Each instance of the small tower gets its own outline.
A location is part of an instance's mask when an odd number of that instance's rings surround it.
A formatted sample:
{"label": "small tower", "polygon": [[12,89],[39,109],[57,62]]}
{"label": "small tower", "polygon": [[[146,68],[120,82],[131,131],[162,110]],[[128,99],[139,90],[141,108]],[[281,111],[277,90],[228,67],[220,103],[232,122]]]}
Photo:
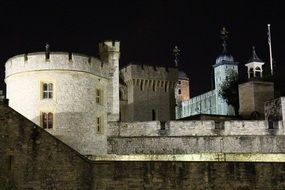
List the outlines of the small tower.
{"label": "small tower", "polygon": [[105,66],[106,64],[109,68],[109,75],[110,79],[108,87],[108,121],[118,121],[119,119],[119,109],[120,111],[119,104],[119,68],[120,48],[120,42],[118,41],[103,41],[105,42],[99,44],[99,54],[102,61]]}
{"label": "small tower", "polygon": [[216,99],[216,113],[222,115],[234,115],[234,111],[233,107],[228,105],[225,100],[220,97],[219,92],[224,82],[233,74],[237,74],[238,72],[238,62],[235,62],[233,57],[227,50],[227,45],[228,33],[224,27],[221,31],[221,38],[223,41],[223,50],[221,54],[217,57],[216,62],[213,66],[214,70],[215,87]]}
{"label": "small tower", "polygon": [[262,71],[263,73],[262,65],[264,65],[264,63],[257,55],[255,51],[255,47],[253,45],[252,50],[252,55],[250,59],[247,64],[244,65],[247,67],[248,79],[255,78],[262,78]]}

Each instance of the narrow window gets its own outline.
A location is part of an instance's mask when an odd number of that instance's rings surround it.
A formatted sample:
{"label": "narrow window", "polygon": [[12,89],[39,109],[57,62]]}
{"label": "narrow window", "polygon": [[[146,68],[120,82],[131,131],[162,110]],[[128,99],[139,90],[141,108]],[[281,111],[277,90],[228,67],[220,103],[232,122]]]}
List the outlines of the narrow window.
{"label": "narrow window", "polygon": [[99,133],[103,133],[103,132],[102,117],[97,117],[96,120],[96,132]]}
{"label": "narrow window", "polygon": [[53,127],[53,113],[49,112],[50,113],[42,113],[42,127],[45,129],[52,129]]}
{"label": "narrow window", "polygon": [[178,82],[179,86],[181,84],[181,80],[179,80]]}
{"label": "narrow window", "polygon": [[53,97],[53,84],[51,83],[43,83],[42,87],[43,93],[43,99],[52,99]]}
{"label": "narrow window", "polygon": [[156,112],[153,108],[152,113],[152,119],[153,121],[156,120]]}
{"label": "narrow window", "polygon": [[102,103],[102,91],[100,89],[96,89],[96,103],[101,105]]}
{"label": "narrow window", "polygon": [[8,158],[8,164],[7,162],[8,166],[8,170],[11,171],[13,170],[14,160],[14,156],[13,155],[9,155]]}
{"label": "narrow window", "polygon": [[141,82],[140,85],[140,90],[143,91],[143,82]]}
{"label": "narrow window", "polygon": [[155,81],[154,83],[153,81],[153,91],[156,91]]}
{"label": "narrow window", "polygon": [[165,86],[165,92],[168,92],[168,88],[166,83]]}
{"label": "narrow window", "polygon": [[181,92],[181,89],[178,89],[178,93],[180,96]]}

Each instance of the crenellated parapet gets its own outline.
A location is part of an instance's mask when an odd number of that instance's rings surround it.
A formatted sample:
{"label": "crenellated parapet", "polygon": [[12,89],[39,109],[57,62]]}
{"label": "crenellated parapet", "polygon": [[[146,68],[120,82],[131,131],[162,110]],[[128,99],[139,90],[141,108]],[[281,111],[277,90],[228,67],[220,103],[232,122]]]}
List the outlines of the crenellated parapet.
{"label": "crenellated parapet", "polygon": [[85,55],[75,53],[61,52],[50,52],[48,58],[45,52],[37,52],[33,53],[18,55],[13,57],[8,60],[5,65],[6,69],[6,78],[12,75],[21,73],[25,72],[40,71],[47,71],[54,70],[71,71],[85,72],[101,77],[108,78],[110,74],[110,69],[108,65],[103,63],[97,58]]}
{"label": "crenellated parapet", "polygon": [[154,84],[157,86],[162,86],[166,84],[170,87],[173,88],[175,84],[177,81],[178,76],[178,72],[177,68],[170,68],[155,66],[143,65],[139,65],[131,64],[120,70],[121,71],[121,75],[123,79],[128,85],[132,84],[133,85],[139,85],[143,84],[143,86],[153,85]]}
{"label": "crenellated parapet", "polygon": [[118,41],[105,41],[101,43],[99,43],[99,54],[102,61],[109,61],[111,60],[109,59],[118,60],[120,56],[120,42]]}

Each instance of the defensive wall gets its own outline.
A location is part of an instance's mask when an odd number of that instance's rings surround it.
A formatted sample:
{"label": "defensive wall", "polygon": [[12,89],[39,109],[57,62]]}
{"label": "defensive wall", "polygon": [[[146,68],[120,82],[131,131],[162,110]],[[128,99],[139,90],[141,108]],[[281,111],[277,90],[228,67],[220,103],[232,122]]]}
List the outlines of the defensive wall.
{"label": "defensive wall", "polygon": [[[15,111],[0,102],[0,185],[1,189],[30,190],[53,189],[67,189],[71,190],[82,189],[90,190],[95,189],[174,189],[244,189],[284,189],[285,159],[284,154],[206,154],[168,155],[163,156],[154,154],[137,157],[137,159],[130,159],[133,155],[128,155],[124,156],[116,155],[90,157],[86,158],[62,142]],[[159,128],[159,122],[149,122],[148,126],[156,126],[157,131]],[[144,128],[142,122],[140,128]]]}
{"label": "defensive wall", "polygon": [[33,53],[18,55],[8,59],[5,65],[6,69],[6,78],[12,75],[24,72],[36,71],[51,70],[64,70],[73,71],[84,72],[96,75],[96,76],[108,78],[110,69],[107,64],[103,64],[100,60],[94,57],[84,55],[75,53],[59,52],[50,52],[48,59],[46,53],[47,52],[37,52]]}
{"label": "defensive wall", "polygon": [[281,97],[281,98],[274,99],[269,101],[267,101],[264,103],[265,117],[266,119],[273,120],[280,120],[284,121],[285,119],[285,97]]}
{"label": "defensive wall", "polygon": [[123,80],[127,87],[126,89],[121,88],[121,93],[127,94],[127,100],[126,104],[122,110],[121,108],[121,119],[124,121],[147,121],[156,120],[165,121],[175,119],[175,97],[174,90],[176,83],[178,79],[178,68],[168,68],[156,66],[130,64],[120,70],[120,76],[122,80]]}
{"label": "defensive wall", "polygon": [[284,127],[282,121],[276,122],[273,129],[269,129],[269,125],[268,121],[227,121],[223,122],[205,121],[172,121],[161,124],[158,120],[151,122],[123,123],[109,123],[108,134],[108,154],[117,154],[121,155],[136,154],[182,154],[205,153],[281,153],[285,151],[285,144]]}

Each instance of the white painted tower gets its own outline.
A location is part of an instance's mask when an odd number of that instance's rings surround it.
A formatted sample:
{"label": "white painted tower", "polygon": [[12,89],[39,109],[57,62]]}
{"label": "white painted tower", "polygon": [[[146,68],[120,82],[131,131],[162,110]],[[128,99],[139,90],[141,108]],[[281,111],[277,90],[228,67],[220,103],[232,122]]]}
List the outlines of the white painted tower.
{"label": "white painted tower", "polygon": [[227,80],[228,80],[230,76],[234,74],[238,74],[238,62],[235,62],[234,59],[230,53],[228,53],[226,39],[228,38],[227,33],[227,32],[224,27],[221,32],[221,36],[223,41],[223,51],[221,55],[217,57],[216,62],[213,66],[214,68],[214,79],[215,83],[216,103],[216,114],[223,115],[235,115],[234,108],[226,103],[226,102],[221,96],[220,98],[219,92],[223,83]]}

